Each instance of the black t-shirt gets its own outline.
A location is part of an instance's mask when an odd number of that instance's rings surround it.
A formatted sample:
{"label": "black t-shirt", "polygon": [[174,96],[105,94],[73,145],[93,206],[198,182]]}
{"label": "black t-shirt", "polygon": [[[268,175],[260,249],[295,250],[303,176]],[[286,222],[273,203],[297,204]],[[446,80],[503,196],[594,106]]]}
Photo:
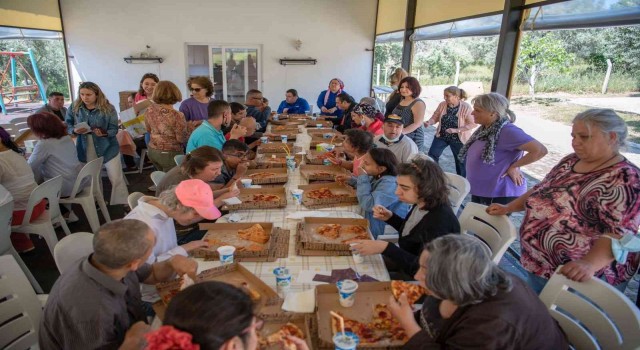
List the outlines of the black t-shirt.
{"label": "black t-shirt", "polygon": [[61,110],[52,110],[52,112],[56,115],[64,122],[65,120],[65,116],[63,115],[62,114]]}

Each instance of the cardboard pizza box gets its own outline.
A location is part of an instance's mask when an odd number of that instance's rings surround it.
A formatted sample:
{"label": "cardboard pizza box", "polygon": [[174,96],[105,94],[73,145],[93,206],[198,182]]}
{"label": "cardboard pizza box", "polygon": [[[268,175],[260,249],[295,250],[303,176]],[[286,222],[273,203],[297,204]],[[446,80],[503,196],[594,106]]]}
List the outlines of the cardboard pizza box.
{"label": "cardboard pizza box", "polygon": [[[240,193],[237,197],[243,202],[239,204],[230,205],[226,204],[220,209],[227,210],[237,210],[260,209],[283,208],[287,206],[287,194],[285,188],[281,186],[276,187],[250,188],[239,188]],[[277,196],[278,200],[266,201],[262,201],[255,197],[261,195],[270,195]]]}
{"label": "cardboard pizza box", "polygon": [[250,169],[243,175],[241,179],[252,178],[252,184],[258,185],[265,184],[285,184],[288,180],[288,173],[286,168],[272,168],[268,169]]}
{"label": "cardboard pizza box", "polygon": [[[370,323],[373,319],[373,312],[375,304],[388,304],[390,295],[392,295],[390,282],[359,282],[354,305],[349,308],[342,307],[339,302],[338,290],[335,284],[320,285],[316,286],[316,323],[311,328],[317,331],[318,343],[318,348],[335,348],[332,341],[333,333],[331,327],[331,316],[328,311],[337,312],[350,319],[365,323]],[[371,344],[359,344],[357,348],[365,348],[369,349],[401,347],[406,342],[397,340],[393,340],[387,339]]]}
{"label": "cardboard pizza box", "polygon": [[[312,333],[310,328],[311,320],[316,315],[309,315],[287,312],[282,311],[278,313],[260,316],[264,322],[262,330],[258,332],[260,338],[265,338],[274,333],[280,330],[282,326],[288,323],[291,323],[297,326],[304,334],[304,339],[310,350],[315,348],[315,342],[313,338],[315,337]],[[272,346],[259,346],[259,350],[279,350],[282,348],[276,345]]]}
{"label": "cardboard pizza box", "polygon": [[[257,155],[255,159],[257,165],[252,169],[282,168],[286,168],[286,153],[263,153]],[[294,154],[294,160],[297,168],[302,162],[303,154]]]}
{"label": "cardboard pizza box", "polygon": [[306,128],[314,128],[318,129],[323,128],[332,128],[333,126],[333,122],[329,120],[323,120],[317,119],[319,120],[310,120],[308,121],[304,124]]}
{"label": "cardboard pizza box", "polygon": [[341,175],[350,176],[351,174],[349,171],[342,167],[337,165],[301,165],[300,168],[300,173],[302,177],[310,181],[335,181],[336,176]]}
{"label": "cardboard pizza box", "polygon": [[332,239],[318,234],[317,230],[324,225],[333,224],[341,225],[342,229],[347,229],[356,226],[364,227],[366,238],[359,239],[371,239],[372,237],[369,228],[369,223],[367,219],[344,218],[333,218],[311,217],[307,217],[302,220],[298,233],[300,240],[304,249],[312,250],[345,251],[351,254],[349,243],[344,243],[345,240],[356,239],[356,233],[341,233],[338,238]]}
{"label": "cardboard pizza box", "polygon": [[329,127],[330,128],[310,128],[306,129],[307,134],[311,136],[316,135],[323,135],[326,133],[332,133],[340,135],[342,134],[340,132]]}
{"label": "cardboard pizza box", "polygon": [[[217,250],[220,246],[229,245],[236,247],[234,257],[255,257],[268,256],[268,252],[270,245],[274,242],[270,239],[273,235],[274,229],[273,223],[259,222],[252,222],[248,223],[206,223],[198,225],[200,230],[208,230],[202,239],[208,241],[210,245],[208,248],[200,248],[196,250],[199,252],[210,253],[209,256],[216,258],[218,255]],[[269,236],[269,241],[263,244],[243,239],[238,236],[238,231],[250,228],[258,223]],[[259,246],[263,248],[262,250],[253,251],[244,249],[250,246]],[[205,257],[200,254],[198,257]]]}
{"label": "cardboard pizza box", "polygon": [[292,125],[297,127],[299,125],[304,125],[306,122],[306,120],[299,119],[287,118],[283,120],[279,118],[278,120],[270,120],[269,122],[274,125],[288,125],[286,126]]}
{"label": "cardboard pizza box", "polygon": [[[255,302],[258,313],[261,309],[282,303],[276,292],[259,278],[237,262],[232,264],[222,266],[206,270],[198,274],[195,283],[207,281],[218,281],[227,283],[242,289],[246,282],[246,286],[249,290],[259,293],[259,298]],[[167,305],[162,301],[169,297],[179,292],[181,282],[180,278],[172,281],[156,284],[156,288],[163,299],[153,304],[153,308],[158,318],[162,321]]]}
{"label": "cardboard pizza box", "polygon": [[299,125],[293,125],[289,124],[291,125],[271,125],[270,132],[272,133],[276,133],[284,131],[298,132],[299,130]]}
{"label": "cardboard pizza box", "polygon": [[289,152],[291,153],[295,153],[294,142],[287,142],[285,148],[285,144],[281,142],[274,142],[272,143],[268,143],[259,145],[257,149],[257,153],[285,153]]}
{"label": "cardboard pizza box", "polygon": [[351,251],[345,250],[334,250],[312,249],[306,249],[301,239],[300,233],[303,229],[302,223],[298,223],[297,228],[297,233],[295,237],[295,247],[296,255],[301,256],[350,256],[352,255]]}
{"label": "cardboard pizza box", "polygon": [[288,139],[288,141],[294,141],[296,140],[299,133],[297,130],[283,130],[285,131],[275,132],[272,136],[268,136],[269,141],[272,142],[281,142],[281,135],[286,135]]}
{"label": "cardboard pizza box", "polygon": [[[302,200],[302,204],[311,209],[329,208],[333,207],[358,205],[358,202],[355,189],[354,189],[348,185],[335,182],[331,182],[329,183],[323,183],[304,185],[297,186],[298,188],[303,190]],[[329,189],[334,194],[343,196],[328,198],[310,198],[310,191],[318,189],[323,189],[325,188]]]}
{"label": "cardboard pizza box", "polygon": [[[234,257],[234,261],[241,262],[273,262],[280,258],[287,258],[289,253],[290,231],[275,226],[271,232],[271,236],[269,242],[265,244],[265,250],[256,252],[246,251],[236,251]],[[220,259],[216,248],[222,244],[217,244],[213,247],[196,249],[192,255],[196,258],[202,258],[207,261]],[[211,233],[212,241],[217,239],[217,225],[226,225],[226,223],[219,224],[201,224],[200,228],[204,230],[209,230],[207,235]],[[211,239],[205,236],[204,239]],[[215,225],[213,226],[206,226],[208,225]],[[231,223],[229,225],[235,225]]]}

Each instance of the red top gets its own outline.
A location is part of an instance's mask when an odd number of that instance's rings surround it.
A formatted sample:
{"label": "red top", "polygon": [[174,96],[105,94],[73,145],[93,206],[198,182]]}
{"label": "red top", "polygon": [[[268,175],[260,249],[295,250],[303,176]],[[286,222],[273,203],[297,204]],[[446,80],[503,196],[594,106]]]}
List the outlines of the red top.
{"label": "red top", "polygon": [[365,130],[371,133],[375,136],[377,136],[383,134],[383,128],[382,130],[383,122],[379,120],[376,120]]}
{"label": "red top", "polygon": [[[230,140],[230,133],[226,133],[228,134],[225,134],[225,138],[226,140]],[[238,140],[242,142],[245,142],[245,138],[243,137],[239,137]]]}

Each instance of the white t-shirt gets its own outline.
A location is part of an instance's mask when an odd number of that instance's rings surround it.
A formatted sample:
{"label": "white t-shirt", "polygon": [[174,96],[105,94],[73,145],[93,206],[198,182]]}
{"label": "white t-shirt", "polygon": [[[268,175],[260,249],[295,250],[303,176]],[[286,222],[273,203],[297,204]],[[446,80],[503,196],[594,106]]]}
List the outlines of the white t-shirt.
{"label": "white t-shirt", "polygon": [[14,211],[19,210],[25,210],[31,193],[37,186],[33,173],[25,158],[12,150],[0,151],[0,184],[10,193],[14,200]]}

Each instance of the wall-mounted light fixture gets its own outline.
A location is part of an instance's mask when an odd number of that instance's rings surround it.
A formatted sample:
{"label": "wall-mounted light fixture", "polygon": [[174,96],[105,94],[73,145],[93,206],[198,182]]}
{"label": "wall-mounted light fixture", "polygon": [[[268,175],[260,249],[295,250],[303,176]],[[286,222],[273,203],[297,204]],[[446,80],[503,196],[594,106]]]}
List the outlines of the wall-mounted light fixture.
{"label": "wall-mounted light fixture", "polygon": [[159,57],[135,57],[131,56],[129,57],[125,57],[124,60],[127,63],[136,63],[138,64],[143,63],[141,64],[150,63],[163,63],[163,58]]}
{"label": "wall-mounted light fixture", "polygon": [[285,58],[281,58],[280,60],[280,64],[283,65],[313,65],[317,64],[317,60],[312,58],[303,59]]}

